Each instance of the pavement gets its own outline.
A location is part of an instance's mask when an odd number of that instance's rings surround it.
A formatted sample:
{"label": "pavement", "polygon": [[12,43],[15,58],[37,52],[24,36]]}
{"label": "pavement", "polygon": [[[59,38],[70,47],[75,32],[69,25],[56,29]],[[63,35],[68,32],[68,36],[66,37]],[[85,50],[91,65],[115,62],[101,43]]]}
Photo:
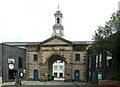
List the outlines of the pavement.
{"label": "pavement", "polygon": [[[55,87],[60,86],[63,86],[68,87],[66,86],[71,87],[69,86],[74,87],[84,87],[82,86],[87,87],[98,87],[96,86],[93,84],[92,84],[85,82],[70,82],[56,81],[49,81],[45,82],[35,81],[20,81],[22,82],[22,86],[24,87],[27,86],[25,87],[29,86],[27,87],[31,86],[35,86],[36,87],[41,85],[42,86],[46,86],[50,87],[55,86]],[[6,83],[2,83],[2,87],[11,87],[15,86],[15,82],[4,82]],[[57,85],[58,86],[56,86],[56,85]]]}
{"label": "pavement", "polygon": [[[49,81],[45,82],[35,81],[22,81],[22,85],[71,85],[75,84],[84,85],[88,83],[78,82],[64,82],[60,81],[62,82],[58,81]],[[15,85],[15,82],[4,82],[6,83],[2,83],[2,85]]]}

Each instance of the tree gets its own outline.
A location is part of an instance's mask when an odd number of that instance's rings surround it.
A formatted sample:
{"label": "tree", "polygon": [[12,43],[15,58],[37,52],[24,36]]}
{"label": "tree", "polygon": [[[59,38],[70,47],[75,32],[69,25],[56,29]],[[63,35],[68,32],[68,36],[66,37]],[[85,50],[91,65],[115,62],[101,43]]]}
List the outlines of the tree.
{"label": "tree", "polygon": [[111,34],[112,36],[112,31],[110,27],[107,25],[108,23],[104,26],[106,27],[99,26],[97,30],[95,31],[95,35],[93,37],[94,41],[92,47],[97,53],[104,53],[108,51],[112,52],[111,51],[111,43],[110,45],[111,41],[111,38],[109,38]]}
{"label": "tree", "polygon": [[98,28],[95,32],[94,37],[93,35],[93,39],[94,41],[92,45],[92,49],[98,53],[102,53],[107,54],[107,50],[108,51],[112,54],[113,60],[113,66],[116,66],[112,68],[116,69],[117,72],[120,72],[120,57],[119,59],[120,55],[120,11],[118,11],[114,13],[113,12],[112,16],[108,22],[106,22],[104,27],[100,26]]}
{"label": "tree", "polygon": [[114,31],[119,31],[120,29],[120,10],[115,13],[113,13],[111,18],[109,22],[110,23],[110,27],[113,28]]}

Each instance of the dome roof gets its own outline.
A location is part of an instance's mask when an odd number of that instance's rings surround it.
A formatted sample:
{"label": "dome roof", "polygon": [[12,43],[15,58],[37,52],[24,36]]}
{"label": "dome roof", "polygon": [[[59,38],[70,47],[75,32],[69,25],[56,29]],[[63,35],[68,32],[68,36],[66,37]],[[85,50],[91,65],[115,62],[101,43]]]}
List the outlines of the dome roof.
{"label": "dome roof", "polygon": [[53,15],[56,16],[58,15],[62,17],[62,15],[61,11],[57,10],[59,11],[55,11],[57,12]]}
{"label": "dome roof", "polygon": [[63,26],[60,24],[56,24],[52,27],[57,28],[62,28],[63,30]]}

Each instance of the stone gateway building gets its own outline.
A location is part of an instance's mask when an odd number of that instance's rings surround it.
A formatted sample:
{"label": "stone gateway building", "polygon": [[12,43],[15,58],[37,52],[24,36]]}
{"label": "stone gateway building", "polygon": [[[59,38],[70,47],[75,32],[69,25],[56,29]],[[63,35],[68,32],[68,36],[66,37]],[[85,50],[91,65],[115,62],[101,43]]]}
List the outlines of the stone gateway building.
{"label": "stone gateway building", "polygon": [[47,75],[52,74],[52,65],[55,61],[59,60],[63,60],[65,63],[65,80],[85,81],[86,81],[86,69],[87,71],[86,62],[86,50],[89,44],[90,43],[82,42],[77,43],[75,42],[71,42],[62,38],[58,36],[54,36],[38,44],[31,44],[27,45],[26,49],[27,49],[27,69],[28,76],[26,76],[35,80],[41,79],[40,80],[46,79],[47,81]]}
{"label": "stone gateway building", "polygon": [[53,27],[53,33],[51,37],[44,41],[39,43],[28,43],[26,47],[27,53],[27,68],[26,73],[28,78],[31,78],[35,80],[48,80],[48,75],[52,75],[52,66],[55,61],[59,60],[63,60],[65,63],[65,72],[64,70],[65,76],[65,80],[68,81],[73,81],[71,80],[78,81],[86,81],[87,72],[86,61],[87,61],[86,58],[87,50],[86,52],[87,47],[92,43],[90,42],[84,41],[71,41],[67,40],[62,37],[63,35],[63,29],[64,29],[61,23],[62,17],[63,17],[61,11],[58,10],[54,15],[55,17],[55,25]]}
{"label": "stone gateway building", "polygon": [[21,42],[5,43],[7,44],[16,46],[21,47],[26,49],[26,75],[27,79],[39,80],[43,81],[44,80],[48,80],[48,75],[52,75],[53,67],[52,68],[53,63],[57,61],[57,60],[61,60],[65,62],[65,66],[64,75],[65,81],[87,81],[87,49],[91,44],[93,42],[87,41],[70,41],[63,38],[64,34],[63,32],[64,28],[61,23],[62,23],[62,20],[63,16],[60,10],[59,10],[54,14],[55,18],[55,24],[53,27],[53,32],[50,38],[47,39],[42,42]]}

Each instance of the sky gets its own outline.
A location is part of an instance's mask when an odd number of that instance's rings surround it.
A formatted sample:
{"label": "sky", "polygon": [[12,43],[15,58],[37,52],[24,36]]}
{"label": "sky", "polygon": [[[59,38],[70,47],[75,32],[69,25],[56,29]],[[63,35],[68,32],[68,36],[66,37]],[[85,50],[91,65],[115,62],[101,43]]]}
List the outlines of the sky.
{"label": "sky", "polygon": [[63,15],[62,24],[64,27],[64,36],[63,38],[68,40],[71,41],[91,41],[93,37],[95,31],[100,25],[104,26],[105,22],[109,21],[110,18],[113,12],[116,12],[118,9],[118,1],[120,0],[0,0],[0,42],[40,42],[45,40],[51,37],[53,30],[53,26],[55,23],[55,19],[54,14],[58,9],[58,4],[60,8],[59,8]]}

